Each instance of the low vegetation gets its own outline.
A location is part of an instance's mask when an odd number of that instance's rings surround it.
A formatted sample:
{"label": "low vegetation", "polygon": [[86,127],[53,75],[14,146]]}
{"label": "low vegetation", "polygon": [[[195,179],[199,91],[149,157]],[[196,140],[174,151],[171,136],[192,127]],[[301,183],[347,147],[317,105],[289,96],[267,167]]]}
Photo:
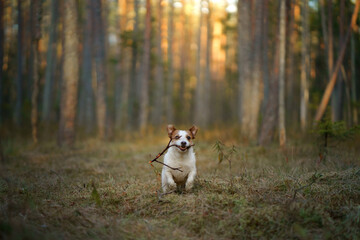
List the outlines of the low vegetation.
{"label": "low vegetation", "polygon": [[198,175],[195,187],[191,193],[180,192],[164,195],[160,193],[160,179],[158,173],[162,167],[154,163],[154,169],[147,163],[168,144],[166,137],[156,137],[119,142],[100,142],[96,140],[78,141],[76,147],[71,149],[59,149],[54,142],[42,143],[35,147],[24,141],[4,141],[3,146],[6,157],[0,168],[0,239],[152,239],[254,239],[264,238],[285,239],[358,239],[360,235],[360,173],[359,144],[353,139],[343,144],[338,142],[334,146],[329,141],[326,159],[320,157],[317,145],[311,141],[307,143],[290,142],[286,150],[281,151],[275,147],[263,148],[240,143],[215,133],[214,136],[200,135],[197,140],[195,148],[198,159]]}

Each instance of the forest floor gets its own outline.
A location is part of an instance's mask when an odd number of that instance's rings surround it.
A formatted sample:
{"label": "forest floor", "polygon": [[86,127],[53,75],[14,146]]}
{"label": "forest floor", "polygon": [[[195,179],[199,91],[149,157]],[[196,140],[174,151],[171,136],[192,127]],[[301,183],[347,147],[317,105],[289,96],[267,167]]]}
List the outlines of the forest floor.
{"label": "forest floor", "polygon": [[[320,160],[316,140],[290,142],[286,151],[281,151],[274,145],[266,148],[246,145],[221,134],[200,134],[195,141],[196,145],[198,175],[194,189],[190,193],[178,192],[166,195],[159,194],[160,182],[155,170],[161,170],[161,165],[156,164],[154,169],[147,163],[165,147],[168,141],[165,132],[163,137],[146,137],[124,141],[101,142],[96,140],[79,141],[73,149],[58,148],[54,142],[43,142],[36,147],[24,140],[9,140],[2,142],[7,159],[0,166],[0,239],[186,239],[360,239],[360,152],[359,141],[352,140],[345,143],[335,143],[329,147],[326,159]],[[218,153],[212,148],[218,139],[223,141],[227,147],[223,161],[219,164]],[[231,168],[226,158],[233,144],[236,151],[230,156]]]}

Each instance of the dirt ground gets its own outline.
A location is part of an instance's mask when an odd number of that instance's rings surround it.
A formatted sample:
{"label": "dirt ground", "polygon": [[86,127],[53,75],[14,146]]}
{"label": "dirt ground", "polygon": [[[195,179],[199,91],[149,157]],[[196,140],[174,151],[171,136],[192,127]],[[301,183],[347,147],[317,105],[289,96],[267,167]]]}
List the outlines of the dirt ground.
{"label": "dirt ground", "polygon": [[107,142],[100,142],[96,140],[78,141],[73,149],[59,149],[54,142],[43,142],[35,147],[29,141],[9,140],[3,142],[6,158],[0,169],[0,238],[7,239],[271,239],[360,239],[360,149],[357,142],[329,147],[326,158],[319,158],[319,151],[314,142],[291,142],[285,151],[280,151],[275,145],[264,148],[232,141],[224,141],[224,145],[219,145],[224,156],[219,158],[219,152],[213,147],[218,138],[201,135],[196,139],[195,149],[197,156],[198,175],[194,189],[190,192],[180,192],[164,195],[160,194],[160,180],[157,174],[162,165],[154,164],[154,169],[147,163],[166,146],[168,140],[164,137],[144,138]]}

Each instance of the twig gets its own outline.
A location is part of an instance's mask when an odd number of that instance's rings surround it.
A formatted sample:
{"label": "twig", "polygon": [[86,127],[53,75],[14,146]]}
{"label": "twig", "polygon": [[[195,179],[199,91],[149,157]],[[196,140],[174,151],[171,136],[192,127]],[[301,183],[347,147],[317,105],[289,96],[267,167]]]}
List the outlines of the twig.
{"label": "twig", "polygon": [[[175,168],[168,165],[162,162],[156,160],[159,158],[166,152],[166,150],[170,148],[171,147],[175,146],[179,148],[179,146],[175,145],[176,144],[170,145],[170,144],[172,140],[171,138],[169,141],[169,142],[164,150],[156,156],[153,160],[149,161],[149,164],[153,165],[151,164],[154,162],[156,162],[161,164],[173,170],[177,170],[181,172],[184,172],[179,168]],[[189,148],[194,146],[194,144],[187,146],[187,149],[189,149]]]}
{"label": "twig", "polygon": [[294,201],[296,197],[297,192],[298,192],[305,188],[309,187],[317,181],[317,178],[318,180],[320,176],[316,176],[316,172],[315,172],[311,180],[313,180],[308,184],[300,187],[296,189],[295,189],[292,201]]}

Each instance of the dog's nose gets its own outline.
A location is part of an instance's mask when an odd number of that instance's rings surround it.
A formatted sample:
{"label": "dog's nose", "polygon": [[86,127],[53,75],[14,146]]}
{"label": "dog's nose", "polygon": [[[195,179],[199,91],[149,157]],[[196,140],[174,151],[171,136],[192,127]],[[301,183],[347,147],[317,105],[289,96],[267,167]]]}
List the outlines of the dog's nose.
{"label": "dog's nose", "polygon": [[186,146],[186,142],[184,141],[182,141],[181,144],[182,147]]}

